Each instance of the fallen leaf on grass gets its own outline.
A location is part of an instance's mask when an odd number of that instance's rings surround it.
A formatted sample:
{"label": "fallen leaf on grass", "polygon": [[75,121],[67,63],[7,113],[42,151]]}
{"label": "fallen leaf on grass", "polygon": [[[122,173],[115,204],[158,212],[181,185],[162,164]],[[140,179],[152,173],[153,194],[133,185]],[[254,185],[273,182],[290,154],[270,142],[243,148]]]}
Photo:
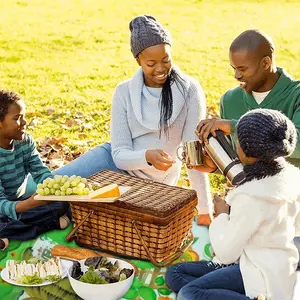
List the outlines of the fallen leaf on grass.
{"label": "fallen leaf on grass", "polygon": [[40,123],[38,119],[39,118],[34,117],[33,118],[27,126],[28,129],[33,129],[38,125],[36,124]]}
{"label": "fallen leaf on grass", "polygon": [[74,118],[80,118],[84,117],[84,114],[81,112],[76,112],[74,116]]}
{"label": "fallen leaf on grass", "polygon": [[73,144],[77,146],[87,146],[87,142],[86,141],[74,140],[73,139],[72,144]]}
{"label": "fallen leaf on grass", "polygon": [[51,108],[47,109],[47,114],[50,115],[51,115],[55,113],[55,109]]}
{"label": "fallen leaf on grass", "polygon": [[83,120],[76,118],[78,119],[74,119],[74,125],[79,126],[84,122]]}
{"label": "fallen leaf on grass", "polygon": [[62,138],[50,137],[52,138],[47,137],[41,144],[40,142],[40,146],[43,147],[50,145],[59,144],[63,144],[68,142],[68,138]]}
{"label": "fallen leaf on grass", "polygon": [[88,135],[84,133],[80,133],[82,134],[78,134],[80,135],[78,136],[80,139],[84,139],[88,138]]}
{"label": "fallen leaf on grass", "polygon": [[64,124],[65,126],[72,127],[74,125],[75,121],[73,120],[67,120]]}
{"label": "fallen leaf on grass", "polygon": [[55,151],[59,151],[63,150],[63,148],[64,146],[60,144],[54,144],[49,146]]}
{"label": "fallen leaf on grass", "polygon": [[49,167],[51,170],[62,167],[65,163],[65,160],[62,158],[58,159],[50,159],[49,162]]}
{"label": "fallen leaf on grass", "polygon": [[26,114],[27,118],[38,117],[42,116],[41,115],[41,112],[35,111],[37,112],[26,112]]}
{"label": "fallen leaf on grass", "polygon": [[219,115],[219,107],[218,107],[214,105],[211,105],[207,107],[208,112],[207,113],[207,117],[213,118],[217,118],[221,117]]}
{"label": "fallen leaf on grass", "polygon": [[93,127],[92,123],[88,122],[89,123],[85,123],[81,125],[81,131],[85,130],[83,129],[88,129],[89,130],[93,128]]}
{"label": "fallen leaf on grass", "polygon": [[[85,141],[74,140],[70,140],[66,138],[47,137],[44,141],[40,142],[37,141],[38,148],[42,161],[52,170],[60,167],[68,163],[76,158],[88,150],[87,142]],[[76,150],[72,150],[66,143],[77,146]]]}

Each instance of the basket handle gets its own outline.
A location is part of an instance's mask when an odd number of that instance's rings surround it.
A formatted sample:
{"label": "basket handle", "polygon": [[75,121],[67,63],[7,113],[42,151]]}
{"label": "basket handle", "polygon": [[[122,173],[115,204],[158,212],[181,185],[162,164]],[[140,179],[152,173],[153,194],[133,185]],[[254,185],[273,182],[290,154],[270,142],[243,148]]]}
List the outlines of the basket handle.
{"label": "basket handle", "polygon": [[189,238],[190,240],[189,242],[184,245],[183,245],[174,253],[173,253],[165,258],[165,259],[159,262],[158,262],[154,259],[147,246],[139,230],[136,225],[136,221],[134,220],[133,219],[132,223],[139,237],[144,249],[146,252],[152,264],[158,267],[163,267],[168,265],[173,261],[177,259],[192,245],[194,238],[194,237],[191,231],[189,233],[186,238]]}
{"label": "basket handle", "polygon": [[71,242],[75,237],[75,234],[81,225],[94,213],[94,210],[91,210],[78,224],[74,227],[66,237],[65,239],[67,242]]}

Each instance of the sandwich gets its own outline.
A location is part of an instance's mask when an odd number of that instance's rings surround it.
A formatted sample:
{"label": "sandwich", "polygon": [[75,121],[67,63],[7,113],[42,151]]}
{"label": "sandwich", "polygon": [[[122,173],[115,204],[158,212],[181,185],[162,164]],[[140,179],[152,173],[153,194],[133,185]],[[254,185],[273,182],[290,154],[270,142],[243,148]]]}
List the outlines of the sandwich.
{"label": "sandwich", "polygon": [[61,279],[63,274],[60,259],[55,257],[46,261],[38,260],[32,261],[30,260],[26,261],[8,260],[6,263],[7,274],[9,279],[14,280],[19,283],[32,284],[42,283],[47,280],[54,281]]}

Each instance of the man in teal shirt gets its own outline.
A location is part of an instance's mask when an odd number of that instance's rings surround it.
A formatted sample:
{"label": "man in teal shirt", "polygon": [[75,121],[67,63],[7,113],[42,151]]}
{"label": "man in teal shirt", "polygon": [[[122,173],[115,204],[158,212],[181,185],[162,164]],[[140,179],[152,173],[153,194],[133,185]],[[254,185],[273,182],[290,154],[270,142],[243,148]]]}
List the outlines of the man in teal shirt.
{"label": "man in teal shirt", "polygon": [[[300,81],[296,81],[283,69],[276,66],[274,45],[270,37],[256,30],[247,30],[239,35],[232,43],[230,47],[229,57],[231,66],[234,70],[235,78],[240,82],[239,86],[226,92],[221,99],[220,106],[220,111],[221,119],[214,118],[201,121],[197,128],[198,135],[201,142],[206,143],[209,134],[215,135],[216,130],[222,130],[226,135],[230,135],[231,140],[234,148],[236,148],[236,125],[239,118],[245,113],[250,110],[258,108],[264,108],[278,110],[287,116],[295,125],[298,131],[298,140],[296,149],[292,155],[286,159],[296,166],[300,167]],[[300,252],[300,237],[295,238],[295,243]],[[300,228],[298,227],[297,236],[300,234]],[[213,172],[216,168],[211,167]],[[203,171],[200,167],[198,171]]]}

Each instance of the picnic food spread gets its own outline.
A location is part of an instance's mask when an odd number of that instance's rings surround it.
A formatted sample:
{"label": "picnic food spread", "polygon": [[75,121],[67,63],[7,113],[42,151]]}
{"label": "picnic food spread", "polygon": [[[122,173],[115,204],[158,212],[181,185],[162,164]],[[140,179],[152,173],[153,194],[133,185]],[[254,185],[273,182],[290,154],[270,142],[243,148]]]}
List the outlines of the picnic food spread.
{"label": "picnic food spread", "polygon": [[[111,184],[103,186],[99,183],[95,182],[88,182],[88,180],[79,176],[74,175],[70,177],[66,175],[63,176],[59,175],[55,175],[54,178],[46,178],[42,183],[37,185],[37,191],[38,197],[34,197],[39,199],[39,196],[46,197],[50,200],[54,197],[58,197],[62,198],[64,197],[72,199],[76,196],[84,197],[88,199],[100,199],[118,197],[122,194],[121,193],[118,184]],[[57,201],[62,200],[57,198]]]}
{"label": "picnic food spread", "polygon": [[62,278],[62,268],[61,263],[59,258],[55,257],[50,259],[46,261],[43,261],[38,258],[34,258],[26,261],[25,260],[21,261],[15,260],[8,260],[6,263],[8,278],[22,284],[30,284],[30,285],[42,283],[46,281],[56,281]]}
{"label": "picnic food spread", "polygon": [[71,274],[70,272],[71,277],[82,282],[93,284],[105,284],[118,282],[126,279],[130,277],[133,273],[133,269],[123,268],[122,270],[118,265],[118,261],[113,262],[115,263],[109,262],[107,258],[102,256],[94,257],[85,259],[84,265],[88,267],[88,270],[84,273],[79,262],[74,262],[72,267]]}
{"label": "picnic food spread", "polygon": [[76,195],[87,195],[93,190],[99,189],[100,185],[96,183],[92,184],[88,183],[87,179],[79,176],[74,175],[70,177],[66,175],[63,176],[59,175],[55,175],[54,178],[46,178],[42,183],[37,185],[37,194],[42,196],[53,195],[57,196]]}
{"label": "picnic food spread", "polygon": [[91,199],[101,198],[118,197],[120,196],[120,192],[119,188],[117,184],[112,184],[108,185],[93,191],[91,191],[89,195]]}

